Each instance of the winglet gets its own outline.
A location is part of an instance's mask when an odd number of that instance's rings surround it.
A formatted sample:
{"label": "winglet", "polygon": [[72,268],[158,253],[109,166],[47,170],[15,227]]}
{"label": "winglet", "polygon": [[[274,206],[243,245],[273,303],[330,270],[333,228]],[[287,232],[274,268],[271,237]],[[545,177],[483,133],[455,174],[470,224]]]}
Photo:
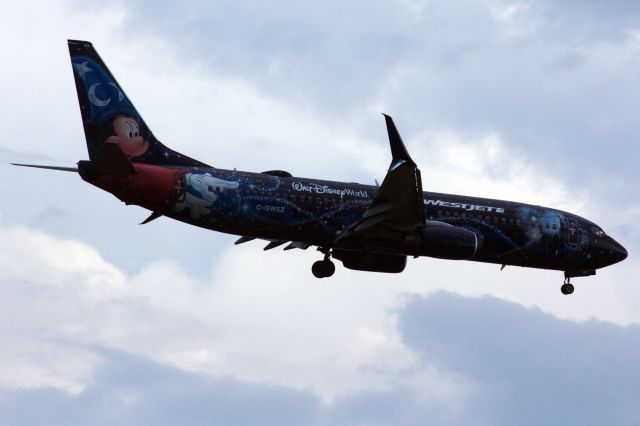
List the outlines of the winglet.
{"label": "winglet", "polygon": [[385,118],[388,135],[393,159],[390,169],[394,169],[395,168],[404,162],[407,162],[415,165],[408,152],[396,127],[392,118],[389,115],[382,113]]}

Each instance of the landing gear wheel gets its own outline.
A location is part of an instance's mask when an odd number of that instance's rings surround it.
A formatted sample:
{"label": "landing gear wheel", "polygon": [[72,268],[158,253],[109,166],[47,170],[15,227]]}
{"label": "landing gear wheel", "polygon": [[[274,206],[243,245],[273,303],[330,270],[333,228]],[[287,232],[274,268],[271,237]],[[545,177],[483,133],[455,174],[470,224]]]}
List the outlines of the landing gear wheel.
{"label": "landing gear wheel", "polygon": [[335,266],[333,262],[330,259],[326,259],[322,261],[323,267],[323,272],[325,277],[330,277],[334,274],[335,270]]}
{"label": "landing gear wheel", "polygon": [[312,271],[313,275],[317,278],[324,278],[329,277],[333,275],[335,271],[335,266],[333,262],[328,259],[324,259],[326,260],[318,261],[314,262],[312,266]]}
{"label": "landing gear wheel", "polygon": [[562,294],[567,295],[569,295],[573,293],[574,291],[574,286],[570,283],[566,283],[561,286],[561,290]]}
{"label": "landing gear wheel", "polygon": [[324,277],[323,272],[323,261],[317,261],[313,263],[312,267],[312,271],[313,275],[317,278],[322,278]]}

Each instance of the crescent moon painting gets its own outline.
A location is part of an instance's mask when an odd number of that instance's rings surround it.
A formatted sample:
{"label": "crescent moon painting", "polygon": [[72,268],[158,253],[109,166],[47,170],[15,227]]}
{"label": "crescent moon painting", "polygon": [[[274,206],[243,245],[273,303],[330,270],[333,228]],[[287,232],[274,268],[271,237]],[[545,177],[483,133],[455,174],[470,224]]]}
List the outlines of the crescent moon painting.
{"label": "crescent moon painting", "polygon": [[118,101],[120,102],[124,99],[124,95],[120,88],[114,83],[112,82],[108,84],[110,85],[116,89],[118,90]]}
{"label": "crescent moon painting", "polygon": [[95,83],[90,86],[90,87],[88,91],[88,97],[91,103],[96,106],[101,107],[105,106],[109,104],[111,100],[111,98],[107,98],[106,100],[102,100],[98,98],[95,92],[97,87],[103,83]]}

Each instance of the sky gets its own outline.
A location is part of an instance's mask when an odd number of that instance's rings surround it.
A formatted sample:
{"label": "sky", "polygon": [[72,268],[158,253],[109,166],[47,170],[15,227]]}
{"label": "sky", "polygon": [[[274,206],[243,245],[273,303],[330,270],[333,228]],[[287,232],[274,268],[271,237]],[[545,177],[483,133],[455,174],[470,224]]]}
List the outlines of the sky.
{"label": "sky", "polygon": [[[640,247],[640,175],[637,167],[640,101],[640,4],[630,1],[443,1],[429,0],[292,2],[288,1],[102,1],[51,0],[0,3],[0,115],[0,387],[0,415],[3,424],[445,424],[449,425],[640,424],[640,319],[636,253]],[[216,167],[255,171],[282,169],[299,176],[368,183],[383,179],[390,157],[382,112],[392,115],[412,156],[421,169],[424,190],[506,199],[555,207],[593,220],[629,250],[629,258],[588,278],[575,279],[576,292],[568,298],[559,293],[563,273],[423,258],[410,260],[403,275],[354,272],[340,267],[331,279],[316,280],[309,266],[321,257],[314,250],[263,251],[260,241],[234,246],[235,238],[160,218],[144,226],[138,225],[149,213],[84,183],[77,175],[11,167],[9,161],[72,166],[87,155],[65,39],[90,39],[158,138],[172,148]]]}

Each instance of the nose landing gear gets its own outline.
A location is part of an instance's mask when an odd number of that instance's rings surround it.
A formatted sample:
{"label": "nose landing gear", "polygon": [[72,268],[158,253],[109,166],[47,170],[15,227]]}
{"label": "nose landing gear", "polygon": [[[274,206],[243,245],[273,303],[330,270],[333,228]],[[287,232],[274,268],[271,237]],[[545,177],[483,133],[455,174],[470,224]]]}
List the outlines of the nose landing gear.
{"label": "nose landing gear", "polygon": [[573,293],[574,291],[574,287],[570,282],[570,274],[569,274],[565,272],[565,279],[564,283],[561,287],[561,293],[565,295],[569,295]]}
{"label": "nose landing gear", "polygon": [[574,287],[571,283],[567,282],[561,286],[561,290],[562,294],[567,295],[569,295],[573,293],[574,291]]}
{"label": "nose landing gear", "polygon": [[326,278],[330,277],[334,274],[335,270],[335,264],[330,260],[331,252],[328,250],[322,250],[325,254],[324,260],[314,262],[312,266],[312,271],[313,275],[317,278]]}
{"label": "nose landing gear", "polygon": [[570,282],[570,278],[575,277],[584,277],[591,276],[596,274],[596,269],[579,269],[577,270],[566,270],[564,273],[565,279],[564,283],[561,287],[562,293],[566,295],[572,294],[574,290],[574,286]]}

